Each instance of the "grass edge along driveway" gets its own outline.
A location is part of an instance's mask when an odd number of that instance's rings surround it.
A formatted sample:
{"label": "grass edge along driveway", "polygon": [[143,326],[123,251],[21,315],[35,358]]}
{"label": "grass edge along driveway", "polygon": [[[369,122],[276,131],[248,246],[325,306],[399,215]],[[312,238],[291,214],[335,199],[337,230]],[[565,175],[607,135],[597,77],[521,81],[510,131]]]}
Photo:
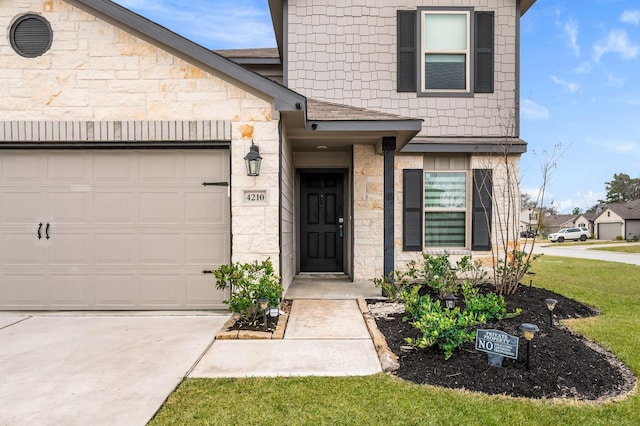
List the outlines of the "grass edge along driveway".
{"label": "grass edge along driveway", "polygon": [[[295,378],[211,379],[187,379],[170,396],[150,424],[155,425],[337,425],[555,425],[640,425],[640,397],[637,393],[623,401],[598,404],[569,401],[542,401],[504,397],[415,385],[385,374],[371,376],[344,378],[311,377]],[[537,273],[534,284],[554,291],[598,308],[603,314],[595,318],[566,321],[571,328],[613,351],[630,367],[637,377],[640,372],[640,305],[637,301],[640,293],[640,267],[610,262],[543,256],[536,260],[532,269]]]}

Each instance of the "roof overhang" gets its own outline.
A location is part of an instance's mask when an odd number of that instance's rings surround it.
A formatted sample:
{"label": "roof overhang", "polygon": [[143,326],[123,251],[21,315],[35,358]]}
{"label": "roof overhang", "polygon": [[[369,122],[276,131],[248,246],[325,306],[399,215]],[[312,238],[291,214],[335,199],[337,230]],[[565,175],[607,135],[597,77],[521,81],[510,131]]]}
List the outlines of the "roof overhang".
{"label": "roof overhang", "polygon": [[527,150],[527,143],[523,140],[519,138],[508,138],[502,137],[488,138],[467,137],[469,138],[440,138],[416,137],[409,143],[405,145],[401,152],[406,153],[466,153],[489,154],[524,154]]}
{"label": "roof overhang", "polygon": [[520,6],[521,12],[521,16],[525,14],[529,9],[536,1],[537,0],[520,0],[521,2]]}

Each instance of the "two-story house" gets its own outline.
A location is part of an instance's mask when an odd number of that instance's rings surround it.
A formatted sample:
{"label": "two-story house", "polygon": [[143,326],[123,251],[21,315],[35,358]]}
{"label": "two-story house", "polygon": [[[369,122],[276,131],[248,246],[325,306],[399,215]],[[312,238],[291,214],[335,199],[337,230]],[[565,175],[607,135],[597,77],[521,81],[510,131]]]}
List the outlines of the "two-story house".
{"label": "two-story house", "polygon": [[109,0],[10,0],[0,3],[0,60],[2,64],[0,118],[0,309],[197,309],[222,307],[223,295],[215,290],[209,270],[223,263],[271,258],[288,288],[296,275],[309,272],[334,272],[356,280],[372,279],[400,267],[424,251],[491,257],[504,224],[503,213],[517,221],[519,202],[510,213],[491,208],[501,197],[505,174],[499,166],[504,155],[515,168],[527,144],[518,138],[519,37],[520,19],[535,0],[452,0],[368,2],[269,0],[278,49],[213,52]]}

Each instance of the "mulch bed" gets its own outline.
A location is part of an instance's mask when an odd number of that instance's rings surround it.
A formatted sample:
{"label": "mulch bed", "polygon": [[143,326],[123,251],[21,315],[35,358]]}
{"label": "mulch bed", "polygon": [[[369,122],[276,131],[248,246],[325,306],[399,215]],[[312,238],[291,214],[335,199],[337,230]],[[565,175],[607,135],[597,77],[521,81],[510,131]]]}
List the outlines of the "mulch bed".
{"label": "mulch bed", "polygon": [[[436,347],[407,351],[405,337],[418,337],[416,330],[407,322],[401,321],[405,314],[393,314],[376,320],[378,328],[385,337],[389,347],[399,358],[400,368],[395,373],[398,377],[416,383],[495,394],[542,399],[559,398],[570,398],[580,400],[603,400],[625,394],[634,388],[636,379],[630,371],[612,355],[557,323],[561,319],[588,317],[599,314],[596,310],[558,294],[536,287],[521,286],[515,295],[506,297],[508,312],[521,308],[523,313],[513,318],[483,325],[479,328],[501,330],[511,335],[520,337],[518,359],[503,358],[502,367],[489,367],[487,353],[476,351],[473,344],[466,344],[455,350],[451,358],[445,361],[443,352]],[[527,343],[518,327],[523,323],[535,323],[540,329],[531,342],[530,371],[526,369]],[[549,313],[544,301],[547,297],[559,300],[554,311],[554,325],[549,327]]]}

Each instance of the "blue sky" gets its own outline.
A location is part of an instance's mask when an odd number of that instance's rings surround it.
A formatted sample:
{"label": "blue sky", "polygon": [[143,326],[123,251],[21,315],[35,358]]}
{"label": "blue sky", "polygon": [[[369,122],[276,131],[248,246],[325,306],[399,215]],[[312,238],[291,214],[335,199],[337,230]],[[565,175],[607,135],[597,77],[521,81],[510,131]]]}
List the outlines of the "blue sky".
{"label": "blue sky", "polygon": [[[538,0],[522,19],[521,40],[521,137],[529,143],[528,151],[521,159],[522,190],[535,196],[542,183],[541,168],[554,150],[562,153],[547,183],[545,204],[554,203],[562,213],[569,213],[576,207],[585,210],[606,197],[605,181],[610,181],[615,173],[625,173],[634,178],[640,177],[640,83],[633,78],[640,78],[640,0]],[[266,0],[116,0],[121,4],[190,39],[212,49],[259,47],[275,47],[275,42]]]}

